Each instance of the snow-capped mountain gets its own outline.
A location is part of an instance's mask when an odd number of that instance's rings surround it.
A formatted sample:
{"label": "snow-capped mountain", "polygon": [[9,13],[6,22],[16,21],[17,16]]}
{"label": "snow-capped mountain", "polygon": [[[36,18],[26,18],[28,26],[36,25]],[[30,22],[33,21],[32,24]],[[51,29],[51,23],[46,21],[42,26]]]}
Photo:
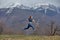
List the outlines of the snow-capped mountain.
{"label": "snow-capped mountain", "polygon": [[25,6],[22,4],[16,3],[15,5],[14,3],[12,4],[7,8],[9,8],[6,13],[7,14],[12,12],[14,8],[25,9],[31,9],[31,7]]}
{"label": "snow-capped mountain", "polygon": [[50,5],[46,4],[47,5],[41,5],[35,9],[45,14],[49,14],[50,16],[50,13],[52,17],[53,15],[57,14],[57,7],[53,5],[49,4]]}
{"label": "snow-capped mountain", "polygon": [[30,9],[31,7],[23,5],[24,4],[14,3],[12,4],[7,8],[14,8],[14,7],[22,9]]}
{"label": "snow-capped mountain", "polygon": [[[59,9],[55,6],[51,4],[36,4],[36,6],[32,7],[26,6],[22,4],[16,3],[11,4],[7,9],[4,9],[6,14],[6,15],[11,13],[15,10],[28,10],[36,12],[39,12],[46,15],[50,16],[57,15],[55,14],[59,13]],[[2,10],[1,12],[3,12]]]}

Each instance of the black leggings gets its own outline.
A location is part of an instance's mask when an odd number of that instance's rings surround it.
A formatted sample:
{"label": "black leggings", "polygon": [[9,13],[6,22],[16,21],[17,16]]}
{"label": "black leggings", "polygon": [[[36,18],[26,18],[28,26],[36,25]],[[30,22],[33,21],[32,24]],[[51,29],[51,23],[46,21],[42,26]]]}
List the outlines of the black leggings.
{"label": "black leggings", "polygon": [[23,29],[25,30],[30,28],[31,26],[34,31],[34,27],[30,24],[27,24],[29,25],[25,28]]}

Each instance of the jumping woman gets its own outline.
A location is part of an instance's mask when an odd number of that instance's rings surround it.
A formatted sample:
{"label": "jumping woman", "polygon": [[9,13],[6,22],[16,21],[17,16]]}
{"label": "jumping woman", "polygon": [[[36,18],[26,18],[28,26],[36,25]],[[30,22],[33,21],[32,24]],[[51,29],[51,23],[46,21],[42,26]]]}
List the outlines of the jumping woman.
{"label": "jumping woman", "polygon": [[28,21],[28,26],[25,28],[23,29],[26,30],[30,28],[31,27],[34,31],[34,27],[32,23],[33,22],[35,22],[32,16],[29,16]]}

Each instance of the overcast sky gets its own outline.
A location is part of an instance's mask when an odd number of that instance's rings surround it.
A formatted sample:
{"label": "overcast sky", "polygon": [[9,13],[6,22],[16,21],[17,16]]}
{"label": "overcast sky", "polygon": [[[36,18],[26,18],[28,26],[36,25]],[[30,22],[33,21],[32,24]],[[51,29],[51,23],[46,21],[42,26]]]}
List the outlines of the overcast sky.
{"label": "overcast sky", "polygon": [[34,6],[36,4],[41,3],[39,4],[43,3],[45,4],[46,3],[53,4],[57,6],[60,6],[60,0],[0,0],[0,8],[9,6],[10,5],[14,3],[18,3],[28,6]]}

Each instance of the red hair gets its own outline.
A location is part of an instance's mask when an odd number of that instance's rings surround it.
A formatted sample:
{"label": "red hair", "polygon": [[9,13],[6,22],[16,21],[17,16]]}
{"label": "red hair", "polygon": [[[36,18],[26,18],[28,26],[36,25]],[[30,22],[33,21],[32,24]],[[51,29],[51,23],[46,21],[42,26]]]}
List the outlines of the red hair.
{"label": "red hair", "polygon": [[32,18],[32,16],[29,16],[29,18]]}

